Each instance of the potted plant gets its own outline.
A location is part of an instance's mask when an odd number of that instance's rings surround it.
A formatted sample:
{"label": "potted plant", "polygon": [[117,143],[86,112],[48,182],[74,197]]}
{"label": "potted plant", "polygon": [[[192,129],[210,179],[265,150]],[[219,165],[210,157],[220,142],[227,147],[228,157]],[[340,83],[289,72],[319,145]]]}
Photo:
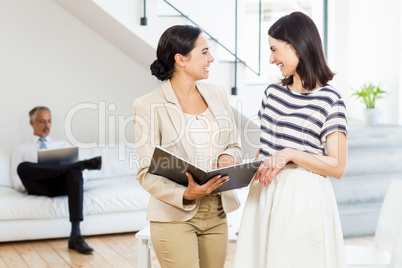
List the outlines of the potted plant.
{"label": "potted plant", "polygon": [[356,90],[352,95],[357,97],[359,99],[365,104],[366,108],[364,112],[365,114],[365,120],[367,125],[377,125],[380,112],[375,105],[376,101],[386,96],[387,92],[383,90],[381,84],[375,85],[372,83],[365,84],[359,89],[361,90]]}

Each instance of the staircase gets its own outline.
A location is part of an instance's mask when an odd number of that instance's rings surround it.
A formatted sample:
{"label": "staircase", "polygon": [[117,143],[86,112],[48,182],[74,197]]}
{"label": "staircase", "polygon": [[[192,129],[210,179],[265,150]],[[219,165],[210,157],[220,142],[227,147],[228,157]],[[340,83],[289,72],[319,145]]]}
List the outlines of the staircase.
{"label": "staircase", "polygon": [[354,237],[370,235],[374,235],[382,203],[390,182],[393,178],[402,180],[402,126],[396,126],[382,125],[374,127],[364,126],[352,123],[349,127],[348,148],[348,164],[346,172],[344,176],[341,180],[331,179],[338,205],[344,237]]}
{"label": "staircase", "polygon": [[[152,62],[156,59],[156,49],[160,35],[169,27],[178,24],[188,24],[203,22],[200,26],[206,33],[211,34],[209,41],[215,60],[210,69],[209,83],[220,83],[229,93],[237,80],[237,87],[244,88],[246,84],[245,79],[246,67],[242,64],[237,64],[238,72],[235,76],[235,62],[233,41],[234,37],[234,4],[230,1],[215,3],[219,7],[211,10],[209,6],[202,2],[192,3],[185,1],[179,1],[178,7],[174,6],[176,1],[146,0],[146,10],[147,25],[140,25],[140,21],[145,15],[143,9],[143,1],[137,1],[117,0],[113,1],[101,0],[53,0],[80,20],[147,70]],[[212,18],[220,17],[220,26],[216,27],[216,20]],[[230,26],[221,25],[223,21]],[[227,12],[220,12],[223,8]],[[213,10],[217,14],[210,14]],[[190,17],[187,12],[192,12]],[[252,48],[259,50],[257,46]],[[226,36],[221,34],[225,32]]]}

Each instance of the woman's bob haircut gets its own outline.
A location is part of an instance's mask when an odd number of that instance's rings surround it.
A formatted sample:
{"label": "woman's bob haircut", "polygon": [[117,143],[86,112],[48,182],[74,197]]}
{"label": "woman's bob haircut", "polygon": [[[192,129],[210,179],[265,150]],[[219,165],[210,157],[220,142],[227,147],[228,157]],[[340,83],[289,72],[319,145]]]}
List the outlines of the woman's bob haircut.
{"label": "woman's bob haircut", "polygon": [[[268,31],[268,35],[275,39],[289,43],[295,50],[299,58],[299,62],[296,71],[301,80],[303,88],[310,91],[314,89],[318,86],[325,86],[335,75],[327,65],[323,50],[321,39],[316,25],[310,17],[301,12],[295,12],[282,17],[271,26]],[[293,75],[282,79],[281,83],[286,86],[293,84]]]}

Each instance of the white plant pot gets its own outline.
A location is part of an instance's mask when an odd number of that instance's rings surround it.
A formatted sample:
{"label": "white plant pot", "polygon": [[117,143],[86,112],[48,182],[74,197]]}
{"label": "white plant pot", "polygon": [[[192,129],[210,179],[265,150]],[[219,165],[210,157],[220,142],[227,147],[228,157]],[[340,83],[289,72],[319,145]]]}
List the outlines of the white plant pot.
{"label": "white plant pot", "polygon": [[366,108],[364,111],[365,121],[366,125],[371,126],[377,126],[379,122],[380,112],[380,110],[376,108]]}

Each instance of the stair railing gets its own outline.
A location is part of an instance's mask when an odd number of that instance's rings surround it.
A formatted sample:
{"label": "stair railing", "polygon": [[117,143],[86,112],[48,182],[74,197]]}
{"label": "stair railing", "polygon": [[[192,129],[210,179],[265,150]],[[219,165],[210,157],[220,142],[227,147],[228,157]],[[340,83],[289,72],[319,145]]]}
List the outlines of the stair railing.
{"label": "stair railing", "polygon": [[143,0],[143,14],[144,14],[142,18],[141,16],[140,23],[141,25],[146,26],[147,24],[146,8],[146,0]]}
{"label": "stair railing", "polygon": [[[237,27],[238,15],[238,2],[239,1],[235,0],[235,51],[233,52],[220,42],[213,36],[205,30],[203,28],[203,32],[212,40],[234,57],[234,86],[232,89],[232,95],[237,95],[237,64],[240,63],[242,64],[254,73],[260,77],[261,71],[261,21],[262,17],[261,15],[262,11],[262,7],[261,0],[259,0],[259,26],[258,59],[258,70],[255,70],[251,67],[244,61],[238,57],[237,44],[238,46],[238,31]],[[183,17],[190,22],[195,26],[201,28],[198,24],[189,17],[182,12],[176,7],[167,0],[162,0],[169,6]],[[144,0],[144,16],[141,20],[141,25],[146,25],[146,0]],[[145,21],[145,24],[142,23]]]}

